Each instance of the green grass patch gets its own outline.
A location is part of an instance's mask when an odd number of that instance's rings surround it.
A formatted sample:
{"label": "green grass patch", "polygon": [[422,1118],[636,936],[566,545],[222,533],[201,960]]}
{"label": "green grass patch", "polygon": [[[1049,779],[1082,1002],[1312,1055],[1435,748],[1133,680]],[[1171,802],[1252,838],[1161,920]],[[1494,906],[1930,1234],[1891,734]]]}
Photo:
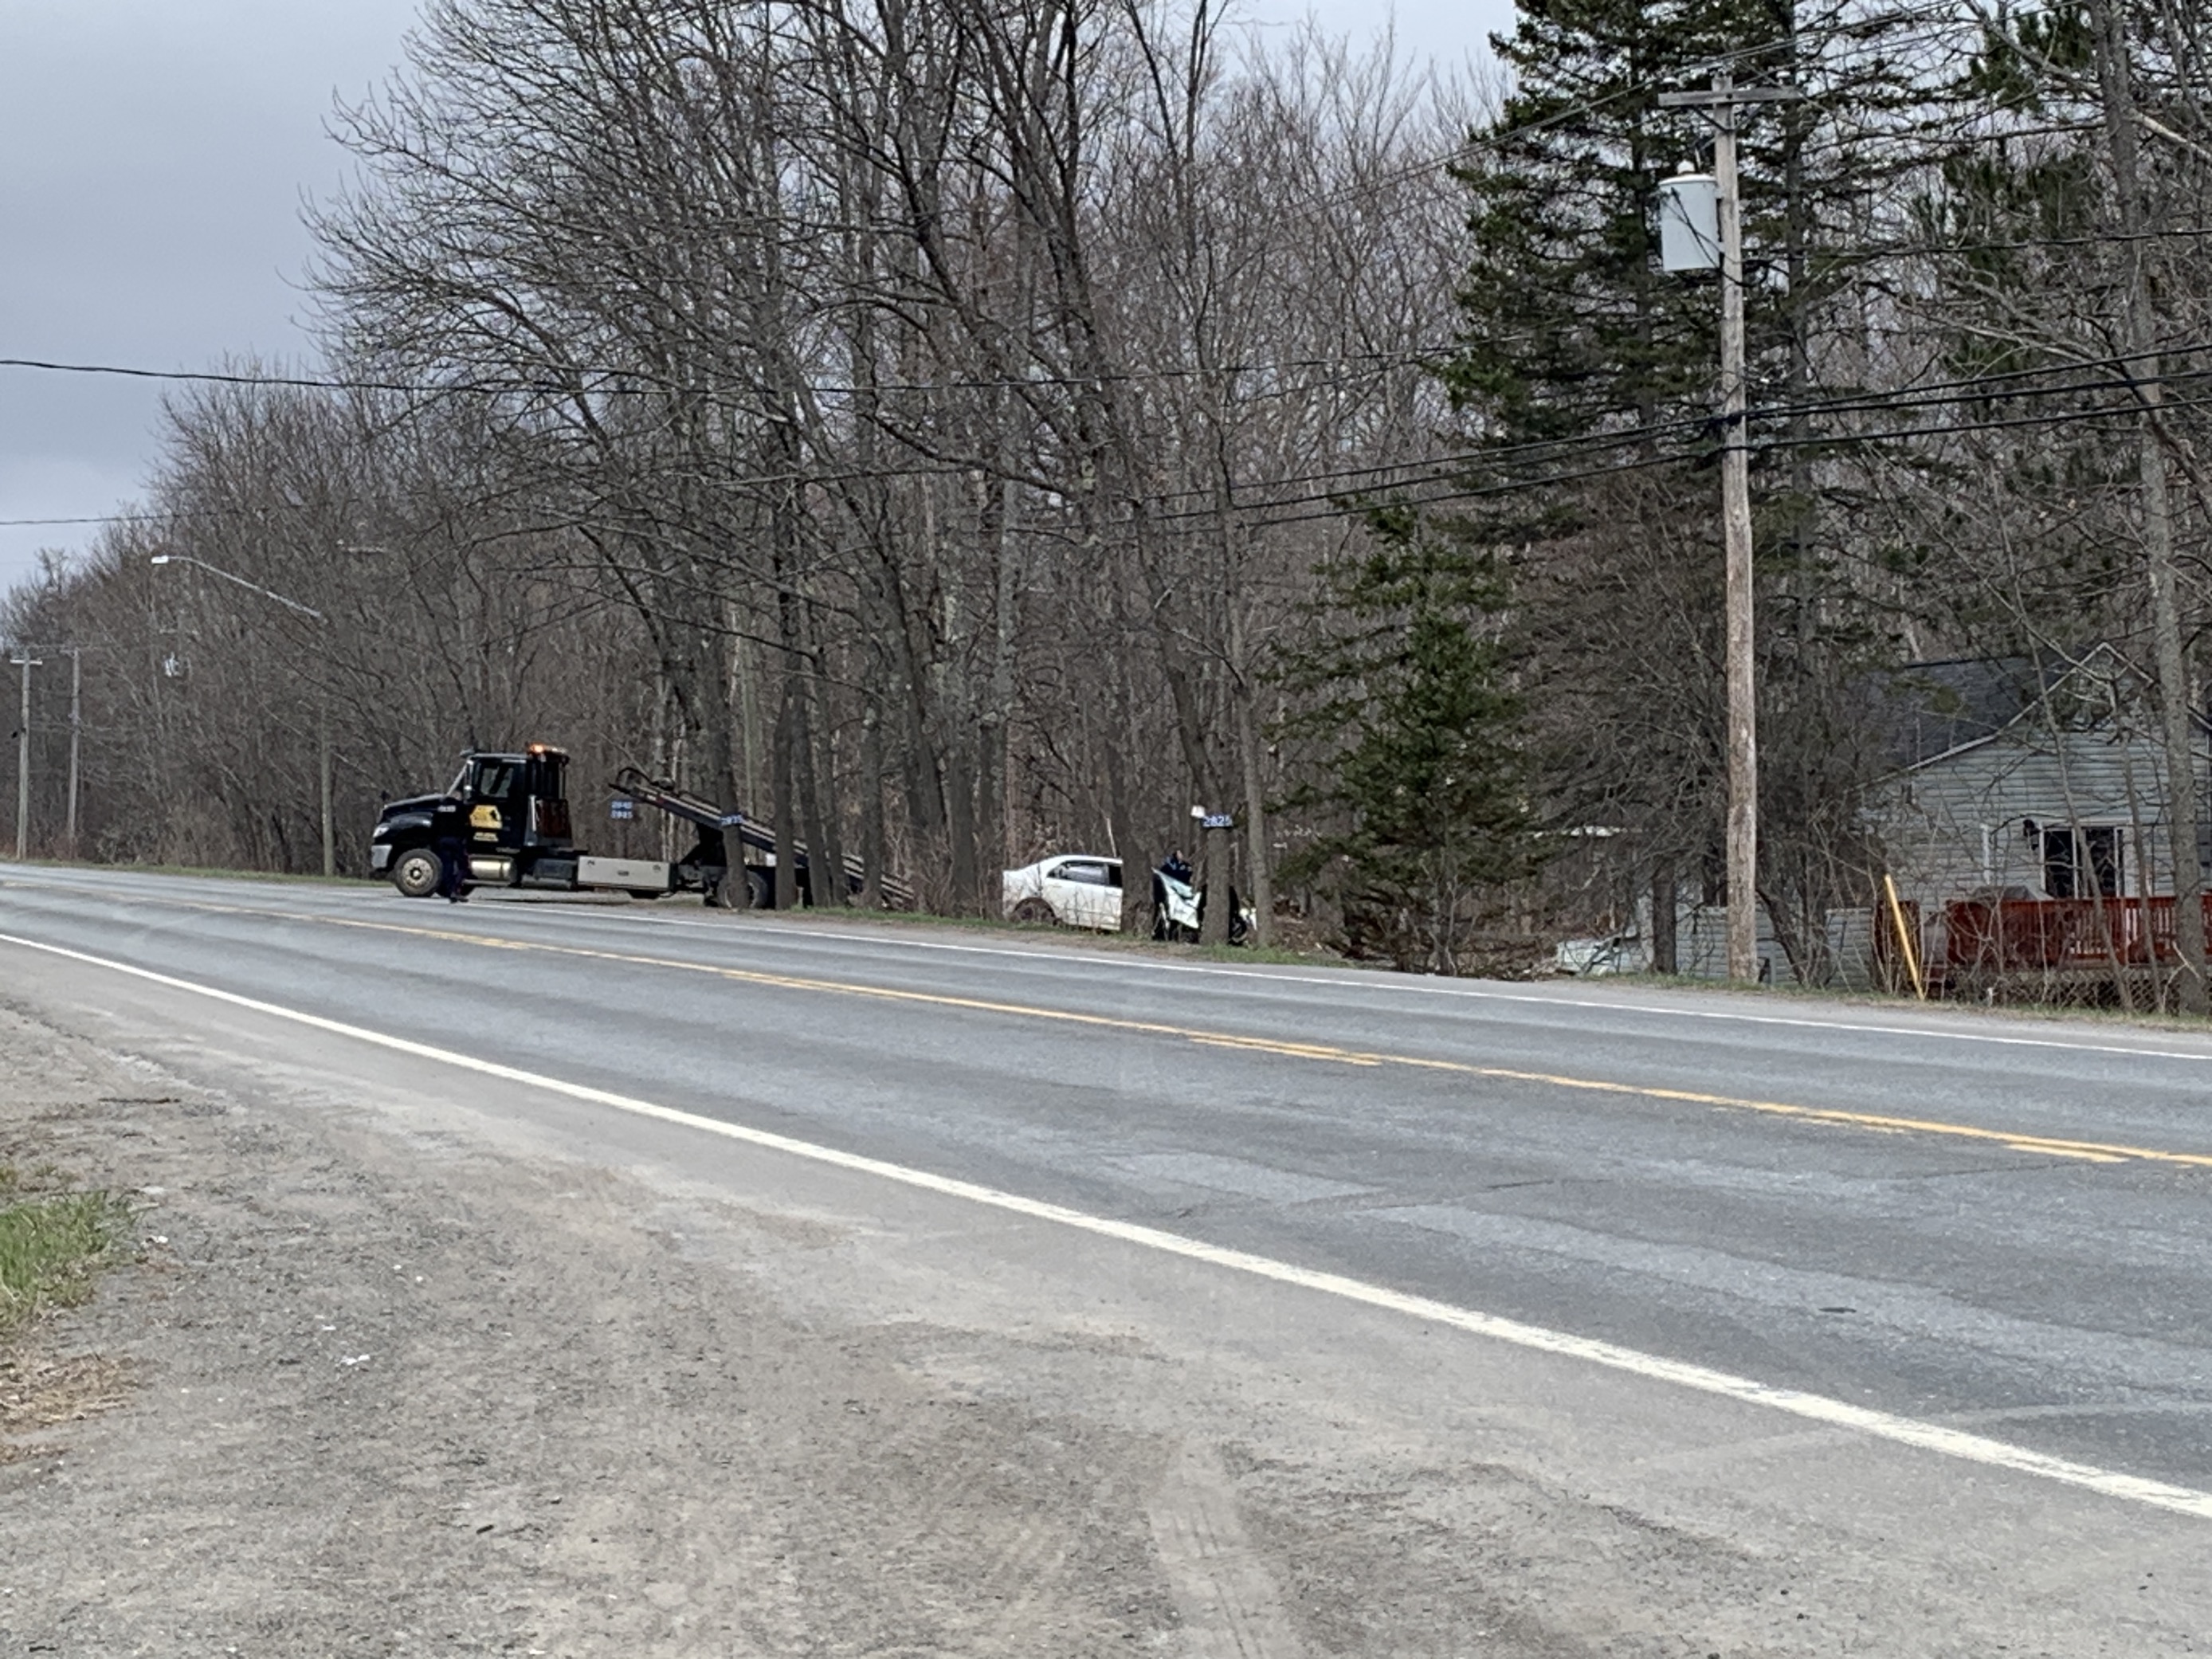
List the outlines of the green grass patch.
{"label": "green grass patch", "polygon": [[1291,966],[1363,968],[1367,965],[1322,951],[1301,951],[1283,947],[1226,944],[1210,946],[1187,946],[1180,948],[1205,960],[1233,963],[1255,963]]}
{"label": "green grass patch", "polygon": [[97,1269],[112,1259],[128,1232],[130,1210],[118,1198],[103,1192],[74,1192],[8,1199],[16,1183],[14,1171],[0,1168],[0,1334],[5,1334],[29,1319],[40,1307],[75,1303],[88,1293]]}

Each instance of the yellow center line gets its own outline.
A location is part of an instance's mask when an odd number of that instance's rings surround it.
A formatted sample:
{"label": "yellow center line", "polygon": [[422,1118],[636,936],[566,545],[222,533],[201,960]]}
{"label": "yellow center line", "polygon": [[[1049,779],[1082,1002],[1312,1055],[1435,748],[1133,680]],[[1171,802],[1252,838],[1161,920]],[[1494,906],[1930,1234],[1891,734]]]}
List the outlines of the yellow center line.
{"label": "yellow center line", "polygon": [[177,899],[137,901],[188,909],[400,934],[484,948],[546,954],[696,974],[762,987],[939,1007],[1176,1039],[1200,1045],[1362,1067],[1392,1066],[1711,1108],[1890,1133],[1911,1133],[1984,1143],[2016,1152],[2103,1164],[2131,1161],[2212,1170],[2212,1154],[2042,1136],[1936,1120],[1833,1109],[1310,1042],[1261,1037],[1167,1023],[740,968],[539,940],[520,940],[438,927]]}

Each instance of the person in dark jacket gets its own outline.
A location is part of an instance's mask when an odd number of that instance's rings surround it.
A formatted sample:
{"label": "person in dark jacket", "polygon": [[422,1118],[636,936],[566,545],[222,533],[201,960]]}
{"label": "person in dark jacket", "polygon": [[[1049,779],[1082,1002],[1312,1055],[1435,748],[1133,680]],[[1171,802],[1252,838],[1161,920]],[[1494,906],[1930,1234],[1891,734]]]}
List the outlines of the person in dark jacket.
{"label": "person in dark jacket", "polygon": [[465,884],[468,869],[466,847],[457,808],[442,808],[435,815],[434,849],[440,861],[440,880],[435,892],[451,902],[466,902]]}

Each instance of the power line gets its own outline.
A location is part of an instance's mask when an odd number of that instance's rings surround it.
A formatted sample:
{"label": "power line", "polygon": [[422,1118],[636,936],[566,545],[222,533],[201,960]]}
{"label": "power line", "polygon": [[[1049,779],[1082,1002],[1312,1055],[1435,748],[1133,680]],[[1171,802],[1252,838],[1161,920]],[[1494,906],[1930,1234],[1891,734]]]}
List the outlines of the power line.
{"label": "power line", "polygon": [[[2134,356],[2118,354],[2083,362],[1904,386],[1893,392],[1752,406],[1744,416],[1747,426],[1793,421],[1808,416],[1925,408],[1941,404],[2127,389],[2153,384],[2153,380],[2124,374]],[[1666,437],[1713,428],[1719,417],[1702,413],[1661,422],[1643,422],[1605,433],[1585,434],[1475,450],[1425,460],[1326,470],[1261,481],[1248,486],[1255,491],[1339,481],[1338,487],[1261,502],[1263,507],[1334,501],[1357,490],[1405,488],[1447,481],[1441,477],[1390,480],[1379,475],[1395,471],[1455,470],[1489,465],[1536,464],[1637,446]],[[2118,369],[2122,377],[2035,386],[2012,384],[2024,379],[2102,370]],[[2169,372],[2157,378],[2157,384],[2182,385],[2212,377],[2212,370]],[[1148,499],[1167,501],[1212,494],[1212,489],[1198,488],[1162,493]],[[2212,349],[2212,341],[2161,346],[2160,355]],[[1205,516],[1210,508],[1165,515],[1174,518]]]}
{"label": "power line", "polygon": [[82,363],[11,357],[0,358],[0,367],[41,371],[141,379],[156,381],[206,383],[261,387],[336,390],[369,390],[405,392],[428,389],[400,384],[365,381],[342,381],[307,377],[213,371],[158,370],[137,367],[99,363]]}
{"label": "power line", "polygon": [[[0,357],[0,367],[44,372],[256,388],[380,392],[415,396],[538,394],[566,397],[662,397],[678,390],[661,384],[621,384],[640,379],[632,370],[585,368],[579,373],[600,384],[561,383],[520,379],[510,381],[404,381],[337,376],[310,376],[228,371],[161,370],[129,365]],[[1418,365],[1431,361],[1451,348],[1441,345],[1231,364],[1116,371],[1093,375],[961,376],[926,382],[881,382],[864,385],[806,380],[802,388],[811,394],[844,397],[954,391],[1003,390],[1278,374],[1294,369],[1339,369],[1355,365]],[[1311,384],[1288,390],[1313,390]]]}
{"label": "power line", "polygon": [[2111,231],[2078,236],[2029,238],[2002,242],[1904,243],[1861,249],[1821,247],[1812,250],[1812,257],[1820,260],[1863,262],[1894,258],[1932,258],[1982,252],[2028,252],[2051,248],[2081,247],[2173,240],[2199,240],[2212,236],[2212,224],[2191,224],[2132,232]]}
{"label": "power line", "polygon": [[175,514],[133,512],[73,517],[0,518],[0,528],[83,526],[155,520],[166,520],[179,516]]}
{"label": "power line", "polygon": [[[2159,384],[2186,386],[2212,377],[2212,369],[2168,371],[2154,379],[2127,374],[2127,365],[2144,356],[2173,356],[2212,349],[2212,340],[2161,344],[2154,353],[2108,355],[2082,361],[1904,386],[1887,391],[1753,406],[1744,415],[1746,424],[1766,425],[1813,416],[1919,410],[1943,404],[2027,398],[2051,398]],[[1481,448],[1425,459],[1376,463],[1283,475],[1242,485],[1243,490],[1269,491],[1304,484],[1334,486],[1256,503],[1258,508],[1339,501],[1347,494],[1448,483],[1449,473],[1477,466],[1535,465],[1624,448],[1712,428],[1717,416],[1701,413],[1615,429]],[[247,506],[153,510],[72,518],[0,520],[1,527],[187,520],[231,516],[283,507],[313,511],[303,504],[272,502]],[[932,466],[731,479],[740,489],[781,482],[823,484],[876,477],[962,476],[975,469],[961,466]],[[1789,443],[1870,442],[1926,432],[1976,429],[1956,427],[1914,428],[1905,433],[1804,435]],[[1138,499],[1162,505],[1213,495],[1216,486],[1148,492]],[[2075,410],[2034,417],[2039,422],[2118,413],[2112,410]],[[1161,514],[1170,520],[1207,516],[1212,509],[1203,507]],[[2021,381],[2101,373],[2105,378],[2065,380],[2045,385],[2021,385]],[[1691,452],[1673,452],[1656,462],[1634,462],[1637,466],[1690,458]],[[1392,477],[1387,475],[1424,472],[1446,476]],[[1762,450],[1780,447],[1780,440],[1758,444]],[[1236,510],[1252,510],[1247,503],[1231,501]]]}
{"label": "power line", "polygon": [[[1891,431],[1775,438],[1753,446],[1761,454],[1801,448],[1891,443],[1908,438],[1966,436],[1981,432],[2054,425],[2073,422],[2131,417],[2139,412],[2132,405],[2092,410],[2067,411],[1913,427]],[[1490,497],[1705,459],[1702,453],[1674,452],[1532,477],[1467,486],[1395,504],[1425,508]],[[1344,508],[1338,507],[1328,510],[1257,517],[1247,521],[1253,529],[1344,517]],[[2172,399],[2161,405],[2162,413],[2212,407],[2212,397]],[[1341,495],[1293,499],[1281,505],[1301,505],[1307,499],[1341,501]],[[1172,520],[1203,515],[1194,513],[1162,515]]]}

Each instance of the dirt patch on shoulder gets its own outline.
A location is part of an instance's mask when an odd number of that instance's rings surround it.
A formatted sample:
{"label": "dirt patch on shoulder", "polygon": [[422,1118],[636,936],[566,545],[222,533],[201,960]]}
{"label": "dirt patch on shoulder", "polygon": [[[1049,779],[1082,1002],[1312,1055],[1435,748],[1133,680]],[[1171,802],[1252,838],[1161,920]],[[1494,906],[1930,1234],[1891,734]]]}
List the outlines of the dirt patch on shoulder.
{"label": "dirt patch on shoulder", "polygon": [[[126,1361],[95,1352],[55,1356],[33,1352],[0,1355],[0,1435],[15,1436],[84,1419],[125,1404],[132,1380],[132,1369]],[[12,1462],[32,1452],[30,1447],[0,1439],[0,1462]]]}
{"label": "dirt patch on shoulder", "polygon": [[94,1656],[135,1653],[896,1654],[1124,1654],[1159,1643],[1177,1616],[1152,1560],[1143,1504],[1158,1453],[1140,1437],[948,1391],[914,1361],[937,1340],[927,1326],[822,1327],[779,1309],[748,1273],[748,1260],[836,1247],[836,1228],[721,1206],[710,1253],[680,1235],[659,1195],[608,1170],[514,1158],[453,1136],[429,1146],[338,1102],[221,1093],[111,1055],[20,1012],[0,1009],[0,1139],[76,1177],[131,1194],[143,1251],[81,1307],[50,1313],[0,1371],[0,1649]]}

